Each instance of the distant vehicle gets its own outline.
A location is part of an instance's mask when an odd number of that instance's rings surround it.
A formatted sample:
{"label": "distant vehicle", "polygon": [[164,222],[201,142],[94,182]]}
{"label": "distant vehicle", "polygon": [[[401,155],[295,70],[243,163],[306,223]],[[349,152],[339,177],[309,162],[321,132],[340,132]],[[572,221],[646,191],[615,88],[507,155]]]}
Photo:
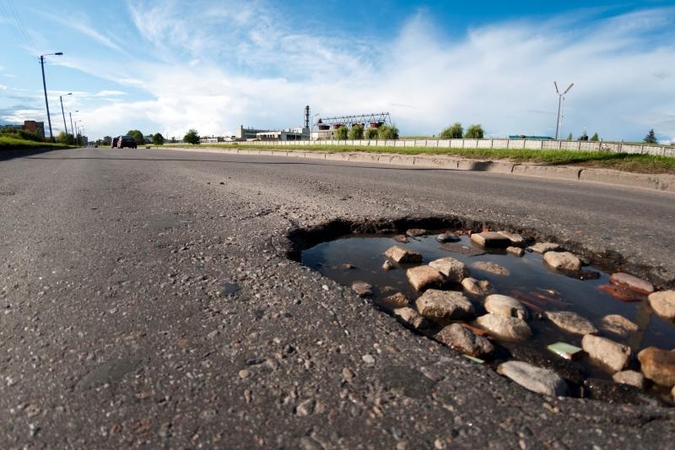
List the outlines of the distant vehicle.
{"label": "distant vehicle", "polygon": [[128,135],[119,136],[117,144],[118,148],[132,148],[136,149],[137,145],[136,141],[133,137]]}
{"label": "distant vehicle", "polygon": [[111,148],[116,148],[118,144],[119,137],[113,137],[111,143]]}

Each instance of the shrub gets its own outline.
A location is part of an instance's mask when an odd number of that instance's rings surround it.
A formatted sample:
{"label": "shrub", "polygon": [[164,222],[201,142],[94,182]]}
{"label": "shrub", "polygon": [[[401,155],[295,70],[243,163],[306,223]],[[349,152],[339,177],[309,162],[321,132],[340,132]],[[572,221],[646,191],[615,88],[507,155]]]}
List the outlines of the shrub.
{"label": "shrub", "polygon": [[463,128],[461,123],[457,122],[452,125],[444,129],[440,134],[440,139],[461,139],[463,136]]}

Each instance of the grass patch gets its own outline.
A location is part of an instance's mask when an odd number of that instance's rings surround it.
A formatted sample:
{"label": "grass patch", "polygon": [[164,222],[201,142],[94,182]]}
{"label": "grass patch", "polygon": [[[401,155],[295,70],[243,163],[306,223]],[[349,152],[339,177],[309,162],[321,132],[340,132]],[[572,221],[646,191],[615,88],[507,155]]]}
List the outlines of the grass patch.
{"label": "grass patch", "polygon": [[39,142],[20,139],[4,135],[0,135],[0,151],[25,150],[35,150],[50,147],[48,148],[59,149],[68,148],[71,147],[63,144],[45,142]]}

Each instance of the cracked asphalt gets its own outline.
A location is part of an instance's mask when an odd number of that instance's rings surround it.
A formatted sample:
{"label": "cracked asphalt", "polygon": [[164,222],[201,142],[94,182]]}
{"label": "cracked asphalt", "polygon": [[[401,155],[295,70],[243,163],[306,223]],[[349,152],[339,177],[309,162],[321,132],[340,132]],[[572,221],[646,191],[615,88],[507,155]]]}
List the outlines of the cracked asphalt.
{"label": "cracked asphalt", "polygon": [[675,440],[675,410],[656,406],[615,405],[593,400],[541,397],[425,338],[412,333],[347,289],[287,258],[297,254],[299,244],[287,238],[303,229],[331,231],[359,223],[365,229],[440,217],[455,218],[478,227],[488,223],[553,239],[667,287],[675,281],[675,204],[672,193],[615,186],[484,173],[357,163],[145,149],[96,149],[55,151],[0,161],[0,412],[2,448],[365,448],[669,448]]}

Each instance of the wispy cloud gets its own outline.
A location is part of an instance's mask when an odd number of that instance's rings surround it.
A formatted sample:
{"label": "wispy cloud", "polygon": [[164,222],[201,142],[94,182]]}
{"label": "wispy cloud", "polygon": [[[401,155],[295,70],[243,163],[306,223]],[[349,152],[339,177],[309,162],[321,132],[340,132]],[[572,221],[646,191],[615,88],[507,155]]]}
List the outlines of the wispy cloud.
{"label": "wispy cloud", "polygon": [[363,37],[328,36],[279,18],[280,11],[271,2],[257,1],[235,8],[232,2],[213,3],[168,1],[128,2],[129,11],[141,38],[159,57],[150,61],[135,61],[133,67],[115,74],[116,81],[145,90],[150,98],[135,103],[125,97],[125,118],[111,105],[93,111],[87,123],[108,124],[141,119],[157,127],[156,131],[178,136],[192,127],[207,135],[231,133],[238,124],[274,128],[297,126],[302,122],[302,107],[307,103],[322,116],[388,110],[404,134],[436,134],[451,122],[481,123],[490,135],[526,134],[549,135],[554,134],[557,100],[552,81],[565,85],[576,83],[564,101],[562,135],[599,132],[600,136],[612,139],[644,135],[652,127],[665,139],[675,139],[675,122],[670,112],[675,109],[671,78],[675,71],[675,48],[671,45],[655,46],[653,42],[672,42],[675,8],[649,9],[604,19],[576,13],[546,21],[504,22],[471,29],[466,35],[450,37],[438,31],[434,16],[424,9],[410,19],[393,39],[374,42]]}

